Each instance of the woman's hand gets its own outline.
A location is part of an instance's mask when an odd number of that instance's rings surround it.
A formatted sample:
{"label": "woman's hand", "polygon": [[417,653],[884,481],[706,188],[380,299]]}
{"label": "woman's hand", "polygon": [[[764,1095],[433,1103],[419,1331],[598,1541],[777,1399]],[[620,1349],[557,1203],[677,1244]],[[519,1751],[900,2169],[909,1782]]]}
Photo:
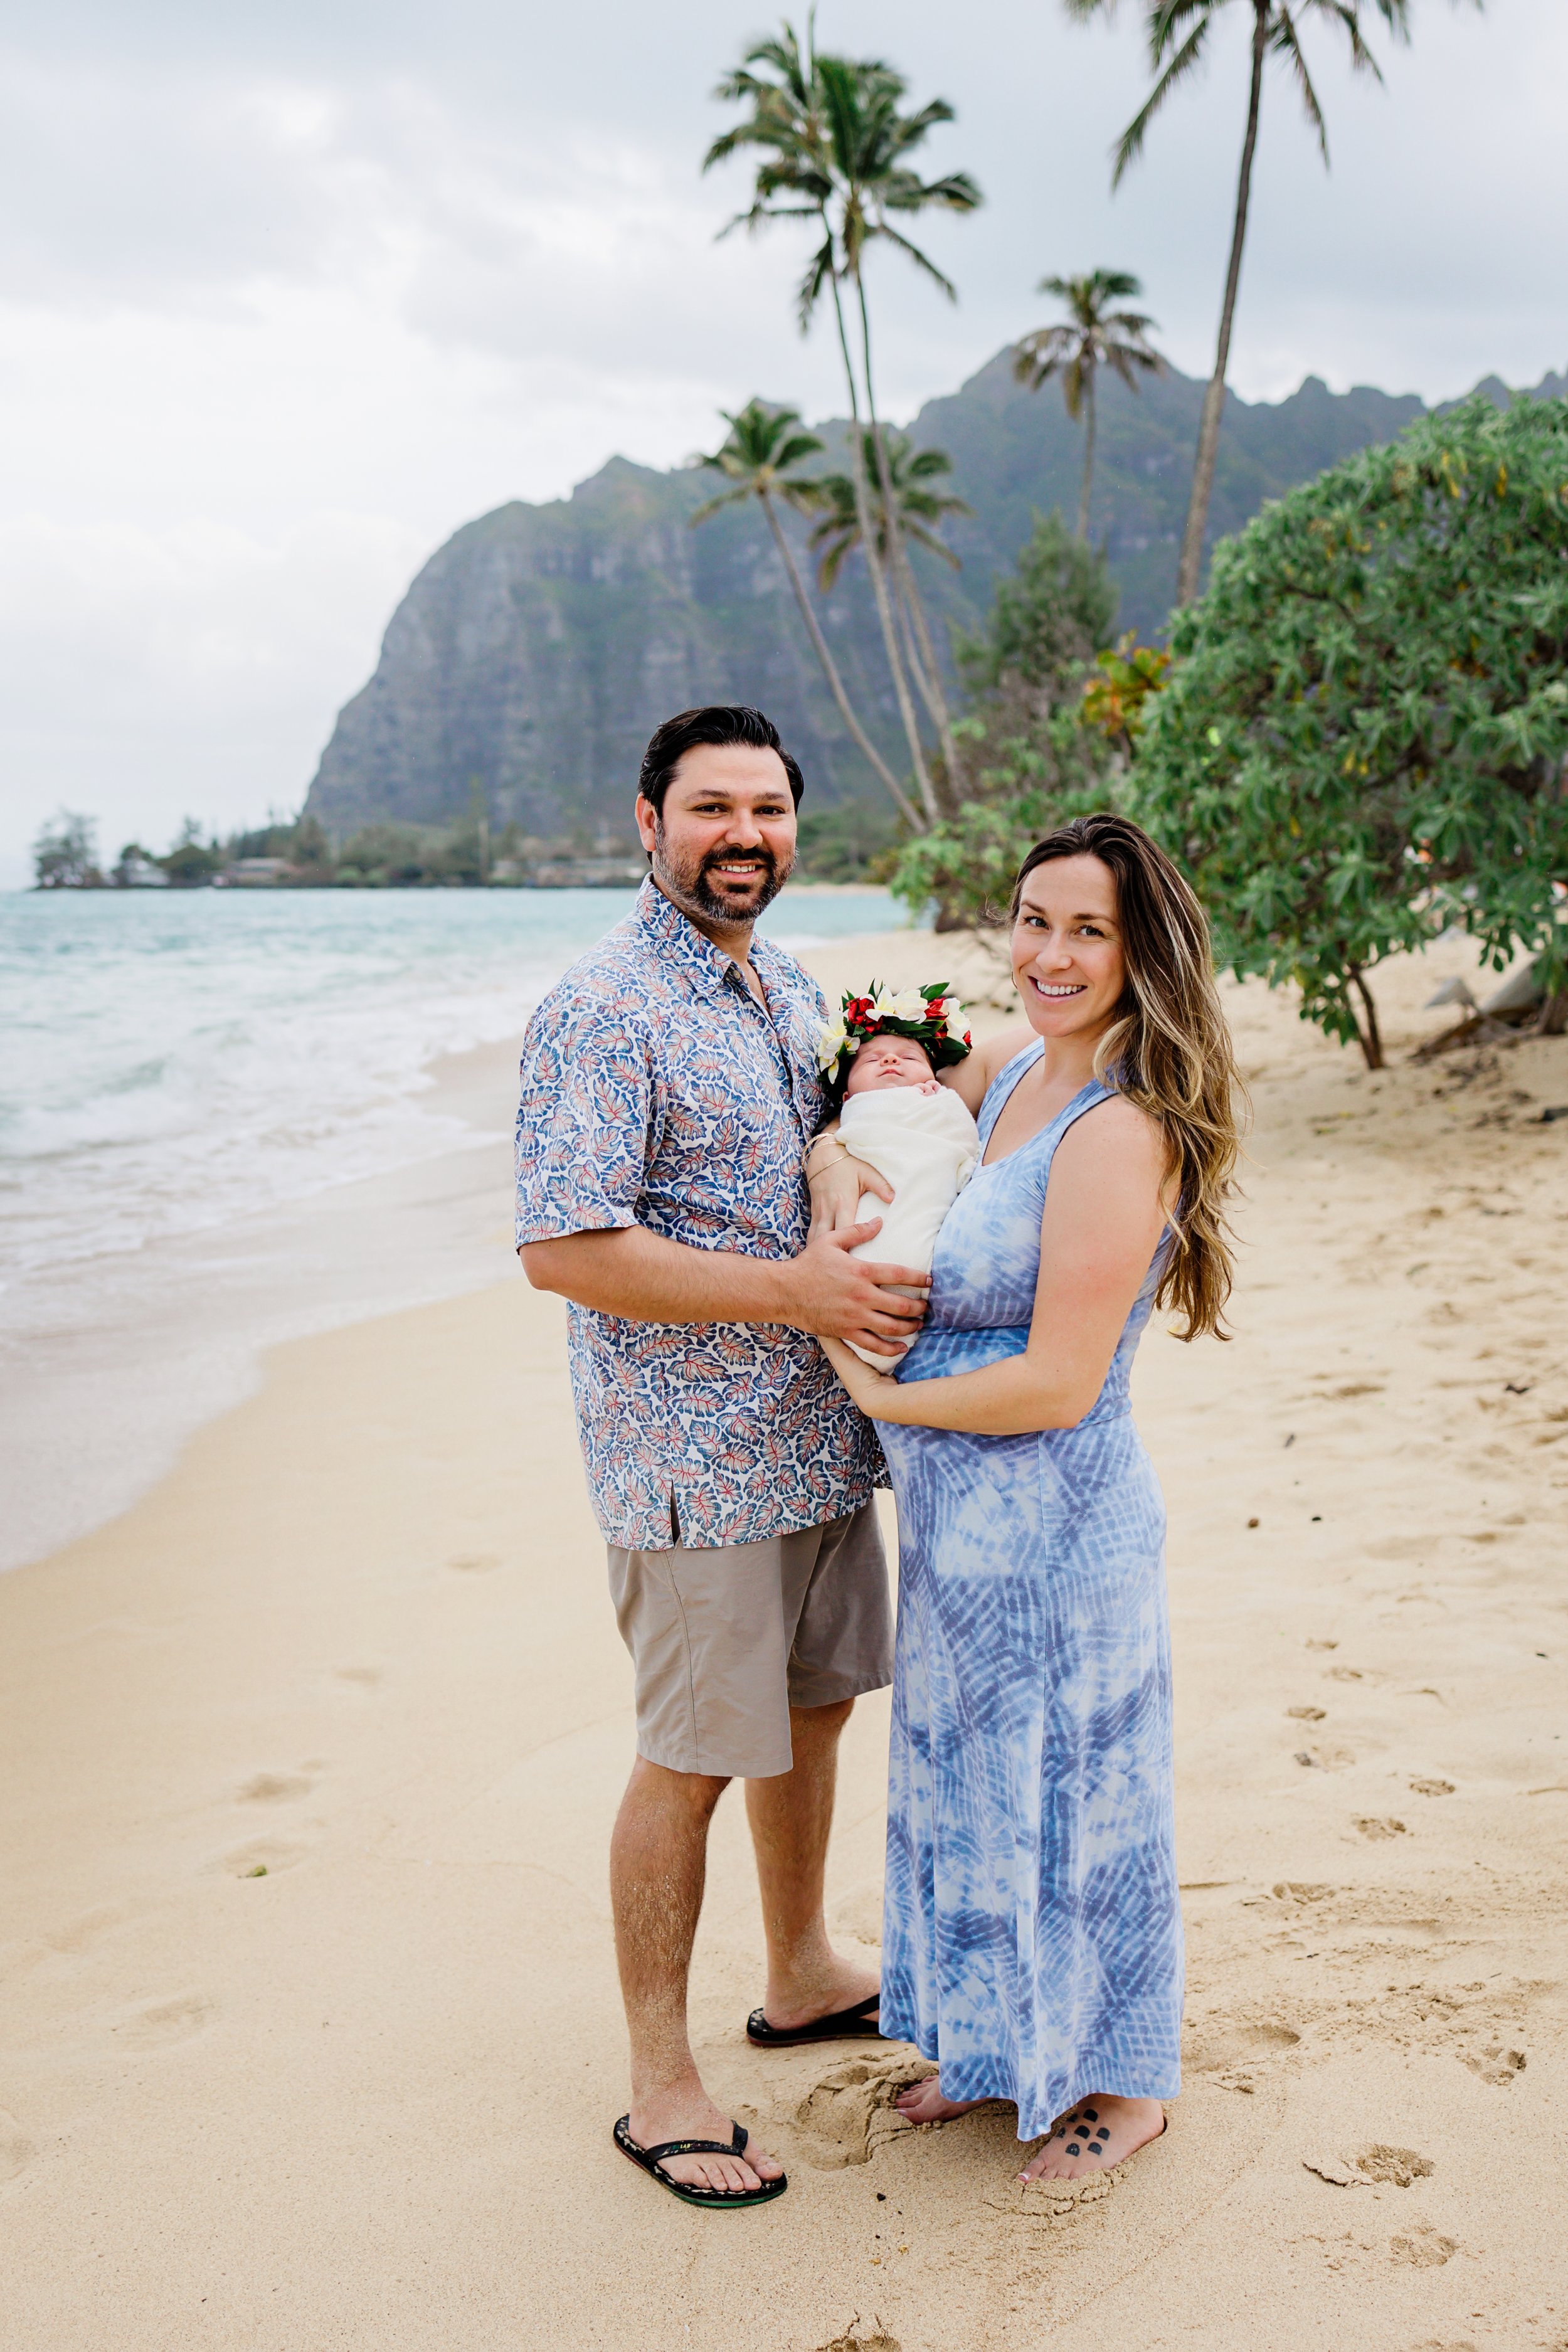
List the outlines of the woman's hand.
{"label": "woman's hand", "polygon": [[889,1402],[900,1393],[897,1380],[865,1362],[846,1341],[823,1336],[818,1341],[840,1381],[858,1407],[869,1417],[889,1418]]}
{"label": "woman's hand", "polygon": [[887,1203],[894,1200],[893,1189],[872,1166],[844,1152],[831,1160],[809,1182],[811,1203],[811,1234],[843,1231],[860,1223],[880,1223],[868,1217],[862,1221],[858,1213],[861,1194],[868,1193]]}

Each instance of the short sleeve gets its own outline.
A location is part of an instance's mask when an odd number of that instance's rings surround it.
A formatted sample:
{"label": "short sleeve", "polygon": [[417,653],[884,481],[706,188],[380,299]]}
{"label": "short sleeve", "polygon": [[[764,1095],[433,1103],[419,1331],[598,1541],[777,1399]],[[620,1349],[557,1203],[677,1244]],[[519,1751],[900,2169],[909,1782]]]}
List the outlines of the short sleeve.
{"label": "short sleeve", "polygon": [[516,1135],[516,1239],[518,1245],[585,1231],[623,1229],[633,1225],[645,1184],[653,1089],[646,1041],[624,1015],[583,1001],[562,1003],[551,997],[540,1007],[524,1038]]}

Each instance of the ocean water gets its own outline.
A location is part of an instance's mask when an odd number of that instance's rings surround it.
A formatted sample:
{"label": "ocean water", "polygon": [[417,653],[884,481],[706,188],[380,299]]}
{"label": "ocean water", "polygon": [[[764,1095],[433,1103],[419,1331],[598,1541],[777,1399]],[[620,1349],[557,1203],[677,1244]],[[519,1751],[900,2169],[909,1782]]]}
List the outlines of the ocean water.
{"label": "ocean water", "polygon": [[[509,1236],[510,1073],[493,1059],[438,1067],[448,1056],[514,1038],[552,982],[632,904],[632,892],[193,893],[0,894],[0,1570],[53,1551],[122,1511],[162,1475],[201,1424],[254,1392],[267,1350],[295,1339],[519,1276]],[[771,935],[796,947],[898,927],[902,918],[885,892],[790,892],[764,919]]]}
{"label": "ocean water", "polygon": [[[200,891],[0,895],[0,1287],[54,1265],[133,1252],[158,1239],[221,1227],[257,1210],[449,1151],[475,1132],[426,1107],[435,1060],[520,1032],[532,1006],[565,967],[627,911],[631,891],[227,892]],[[905,919],[884,891],[786,893],[763,919],[767,933],[790,946],[893,928]]]}

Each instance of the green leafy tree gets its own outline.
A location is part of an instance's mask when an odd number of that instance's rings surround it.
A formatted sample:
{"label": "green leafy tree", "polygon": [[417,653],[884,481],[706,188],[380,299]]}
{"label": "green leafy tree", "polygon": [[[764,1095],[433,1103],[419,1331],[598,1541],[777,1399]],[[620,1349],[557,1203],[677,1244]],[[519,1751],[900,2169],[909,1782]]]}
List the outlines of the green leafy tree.
{"label": "green leafy tree", "polygon": [[816,657],[851,736],[910,826],[919,830],[921,820],[896,775],[871,740],[854,708],[821,628],[779,513],[782,507],[805,514],[815,509],[822,497],[821,477],[797,471],[805,461],[824,452],[822,439],[803,428],[799,411],[753,399],[737,413],[721,412],[731,430],[721,448],[698,462],[723,476],[731,486],[700,506],[690,518],[693,527],[724,509],[754,499],[763,510]]}
{"label": "green leafy tree", "polygon": [[[950,102],[938,99],[910,113],[900,110],[908,84],[888,64],[816,53],[809,27],[805,44],[786,20],[779,35],[753,43],[717,89],[718,99],[748,107],[748,117],[711,143],[703,170],[749,149],[759,151],[751,205],[728,226],[754,231],[780,219],[808,221],[821,236],[797,289],[797,315],[805,333],[825,292],[831,300],[851,411],[851,459],[869,577],[919,795],[929,822],[942,813],[921,741],[910,679],[935,726],[948,778],[958,777],[958,759],[939,660],[901,534],[893,529],[886,565],[878,552],[860,427],[868,427],[885,505],[893,509],[886,445],[877,404],[864,261],[878,241],[900,250],[952,300],[957,299],[952,282],[900,224],[933,210],[966,215],[983,201],[974,182],[963,172],[924,181],[908,160],[935,128],[956,119]],[[901,642],[889,578],[901,593],[917,640],[912,649]],[[856,314],[858,351],[853,350],[845,289]]]}
{"label": "green leafy tree", "polygon": [[1175,625],[1172,680],[1152,704],[1131,774],[1132,811],[1183,860],[1215,919],[1221,955],[1237,971],[1300,988],[1302,1014],[1381,1066],[1384,1048],[1368,976],[1387,955],[1422,947],[1450,923],[1463,925],[1495,967],[1522,949],[1536,954],[1548,995],[1564,989],[1568,937],[1553,895],[1568,882],[1568,402],[1519,400],[1502,413],[1479,396],[1447,415],[1420,420],[1392,445],[1366,450],[1268,507],[1215,552],[1210,590]]}
{"label": "green leafy tree", "polygon": [[225,853],[216,840],[203,844],[198,820],[187,816],[171,850],[159,861],[174,887],[191,887],[208,885],[226,862]]}
{"label": "green leafy tree", "polygon": [[[1249,209],[1252,171],[1258,131],[1265,66],[1270,52],[1289,65],[1327,166],[1329,157],[1326,127],[1301,44],[1301,27],[1309,16],[1321,16],[1345,33],[1352,67],[1383,77],[1362,31],[1363,7],[1374,7],[1395,37],[1407,37],[1408,0],[1239,0],[1252,14],[1248,103],[1215,365],[1201,414],[1193,481],[1178,568],[1177,605],[1189,604],[1198,593],[1205,529],[1215,475],[1227,366]],[[1199,65],[1227,0],[1142,0],[1153,89],[1116,145],[1113,187],[1142,150],[1147,129],[1171,91]],[[1081,19],[1114,14],[1118,0],[1065,0],[1069,13]]]}
{"label": "green leafy tree", "polygon": [[970,695],[970,707],[960,722],[970,755],[970,779],[964,800],[945,820],[903,849],[891,879],[891,887],[916,910],[936,905],[938,929],[997,923],[1023,855],[1044,832],[1068,816],[1107,804],[1116,791],[1112,747],[1104,731],[1083,725],[1082,682],[1095,653],[1110,637],[1118,601],[1103,556],[1070,535],[1058,514],[1039,517],[1012,574],[998,580],[985,626],[957,647],[958,666]]}
{"label": "green leafy tree", "polygon": [[1163,373],[1165,362],[1146,340],[1155,322],[1148,314],[1107,307],[1113,301],[1133,299],[1142,293],[1141,280],[1127,272],[1099,270],[1075,277],[1047,276],[1037,289],[1058,298],[1068,307],[1069,320],[1037,330],[1022,339],[1014,354],[1014,376],[1036,391],[1054,375],[1060,375],[1068,415],[1076,423],[1082,415],[1085,425],[1085,448],[1077,530],[1079,540],[1088,541],[1096,443],[1096,378],[1100,366],[1110,366],[1132,391],[1138,389],[1137,371]]}
{"label": "green leafy tree", "polygon": [[96,820],[88,815],[61,809],[53,821],[40,829],[33,846],[36,888],[100,887],[103,878],[98,864]]}
{"label": "green leafy tree", "polygon": [[1084,724],[1100,728],[1131,762],[1149,710],[1152,697],[1163,688],[1172,664],[1167,650],[1139,645],[1135,631],[1129,631],[1111,647],[1098,652],[1095,670],[1085,682],[1081,714]]}

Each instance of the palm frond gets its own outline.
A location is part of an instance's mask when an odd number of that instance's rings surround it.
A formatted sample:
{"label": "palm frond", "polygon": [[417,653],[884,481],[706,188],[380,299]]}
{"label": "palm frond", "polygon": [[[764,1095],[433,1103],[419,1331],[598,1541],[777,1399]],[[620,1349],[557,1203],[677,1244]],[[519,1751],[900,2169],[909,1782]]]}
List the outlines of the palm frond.
{"label": "palm frond", "polygon": [[1300,42],[1295,25],[1287,9],[1281,9],[1273,46],[1289,60],[1309,122],[1316,131],[1321,157],[1326,168],[1330,166],[1330,152],[1324,118]]}
{"label": "palm frond", "polygon": [[956,289],[952,280],[911,241],[886,223],[879,223],[870,233],[886,239],[906,254],[944,293],[949,299],[957,302]]}
{"label": "palm frond", "polygon": [[1112,178],[1113,190],[1142,150],[1148,127],[1174,86],[1199,62],[1212,19],[1206,16],[1201,19],[1157,81],[1148,99],[1117,143]]}

